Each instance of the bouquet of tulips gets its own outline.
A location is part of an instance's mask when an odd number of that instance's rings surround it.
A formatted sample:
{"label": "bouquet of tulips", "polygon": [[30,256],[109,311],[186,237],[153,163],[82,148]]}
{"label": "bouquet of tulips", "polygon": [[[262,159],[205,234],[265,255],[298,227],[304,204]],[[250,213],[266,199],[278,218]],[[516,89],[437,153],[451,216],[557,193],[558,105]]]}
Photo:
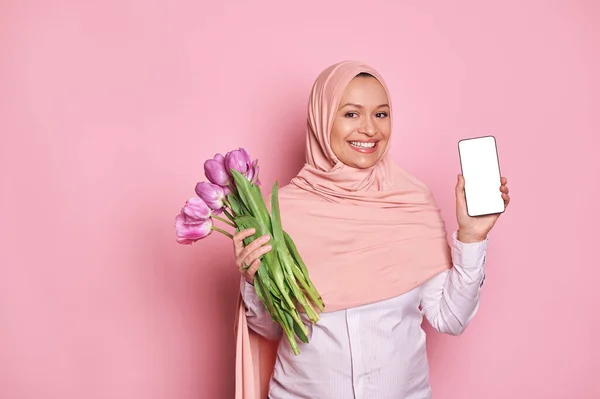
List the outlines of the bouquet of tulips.
{"label": "bouquet of tulips", "polygon": [[278,196],[278,183],[275,182],[271,196],[271,215],[267,210],[260,188],[260,182],[258,178],[258,159],[253,162],[245,149],[241,148],[228,152],[225,156],[218,154],[204,163],[204,171],[209,182],[198,182],[195,188],[196,196],[189,198],[176,219],[175,226],[178,242],[182,244],[191,244],[210,235],[214,230],[233,239],[233,234],[214,225],[216,220],[239,231],[249,228],[255,228],[255,234],[245,239],[245,246],[260,236],[270,234],[272,250],[261,257],[261,263],[254,280],[255,291],[274,321],[280,324],[295,355],[300,354],[295,337],[308,344],[308,331],[301,319],[297,305],[299,305],[313,324],[319,320],[319,315],[313,304],[321,311],[325,308],[321,297],[311,281],[306,267],[291,237],[283,230],[280,216]]}

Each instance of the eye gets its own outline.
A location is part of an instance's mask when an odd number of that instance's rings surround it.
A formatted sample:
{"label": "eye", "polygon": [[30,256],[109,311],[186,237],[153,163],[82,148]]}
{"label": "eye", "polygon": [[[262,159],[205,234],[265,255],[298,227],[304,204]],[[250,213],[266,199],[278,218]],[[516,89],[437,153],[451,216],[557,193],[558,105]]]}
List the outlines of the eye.
{"label": "eye", "polygon": [[352,112],[348,112],[344,115],[346,116],[344,117],[353,118],[358,116],[357,112],[351,111]]}
{"label": "eye", "polygon": [[388,116],[389,115],[385,112],[380,112],[376,114],[376,117],[379,118],[384,118]]}

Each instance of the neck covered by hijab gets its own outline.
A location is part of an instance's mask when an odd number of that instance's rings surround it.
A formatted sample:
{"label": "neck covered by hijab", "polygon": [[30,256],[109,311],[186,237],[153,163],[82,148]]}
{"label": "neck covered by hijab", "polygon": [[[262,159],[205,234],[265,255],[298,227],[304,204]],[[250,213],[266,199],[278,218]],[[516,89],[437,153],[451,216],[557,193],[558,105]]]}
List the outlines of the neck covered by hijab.
{"label": "neck covered by hijab", "polygon": [[[292,181],[279,191],[281,215],[283,227],[293,239],[308,269],[310,278],[321,295],[325,304],[325,312],[337,311],[385,300],[408,292],[452,266],[444,222],[430,192],[424,184],[394,163],[386,148],[382,159],[370,168],[360,169],[349,167],[338,160],[330,146],[330,132],[343,94],[350,81],[360,73],[368,73],[377,79],[386,91],[392,115],[391,100],[384,80],[376,70],[360,62],[346,61],[331,65],[321,73],[313,85],[309,102],[306,144],[306,164]],[[236,326],[237,334],[237,370],[236,399],[264,399],[272,370],[276,347],[247,328],[243,302],[240,297]]]}

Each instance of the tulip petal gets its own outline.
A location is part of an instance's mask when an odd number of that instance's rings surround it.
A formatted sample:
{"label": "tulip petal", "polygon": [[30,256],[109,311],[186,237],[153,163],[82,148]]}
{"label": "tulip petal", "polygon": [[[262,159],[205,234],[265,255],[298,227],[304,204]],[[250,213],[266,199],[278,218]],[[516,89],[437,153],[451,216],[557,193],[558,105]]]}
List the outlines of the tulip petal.
{"label": "tulip petal", "polygon": [[209,181],[222,187],[226,187],[231,183],[231,178],[227,172],[223,161],[218,160],[214,159],[210,159],[204,162],[204,169],[205,175]]}
{"label": "tulip petal", "polygon": [[211,213],[211,209],[209,207],[201,198],[197,197],[190,197],[182,210],[182,212],[186,215],[191,218],[203,221],[210,217]]}
{"label": "tulip petal", "polygon": [[251,166],[251,161],[249,156],[247,152],[242,148],[237,150],[233,150],[229,152],[225,155],[225,165],[228,173],[231,174],[231,170],[234,170],[244,175],[247,173]]}
{"label": "tulip petal", "polygon": [[200,182],[196,184],[195,190],[196,194],[207,204],[209,208],[216,212],[220,212],[224,206],[224,202],[225,194],[223,188],[215,184],[206,182]]}
{"label": "tulip petal", "polygon": [[176,216],[175,225],[177,240],[178,243],[188,245],[211,234],[212,230],[212,219],[207,219],[203,221],[198,221],[200,220],[189,218],[185,213],[181,213]]}

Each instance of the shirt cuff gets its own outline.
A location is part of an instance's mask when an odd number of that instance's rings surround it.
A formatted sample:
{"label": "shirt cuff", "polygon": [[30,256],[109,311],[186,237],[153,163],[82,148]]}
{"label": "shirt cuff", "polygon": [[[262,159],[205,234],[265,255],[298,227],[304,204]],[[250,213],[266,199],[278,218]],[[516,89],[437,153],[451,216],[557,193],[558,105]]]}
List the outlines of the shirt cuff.
{"label": "shirt cuff", "polygon": [[457,235],[458,231],[455,231],[452,236],[453,240],[453,249],[452,254],[453,264],[463,269],[482,269],[485,264],[486,257],[488,246],[488,238],[482,241],[471,243],[464,243],[458,240]]}

